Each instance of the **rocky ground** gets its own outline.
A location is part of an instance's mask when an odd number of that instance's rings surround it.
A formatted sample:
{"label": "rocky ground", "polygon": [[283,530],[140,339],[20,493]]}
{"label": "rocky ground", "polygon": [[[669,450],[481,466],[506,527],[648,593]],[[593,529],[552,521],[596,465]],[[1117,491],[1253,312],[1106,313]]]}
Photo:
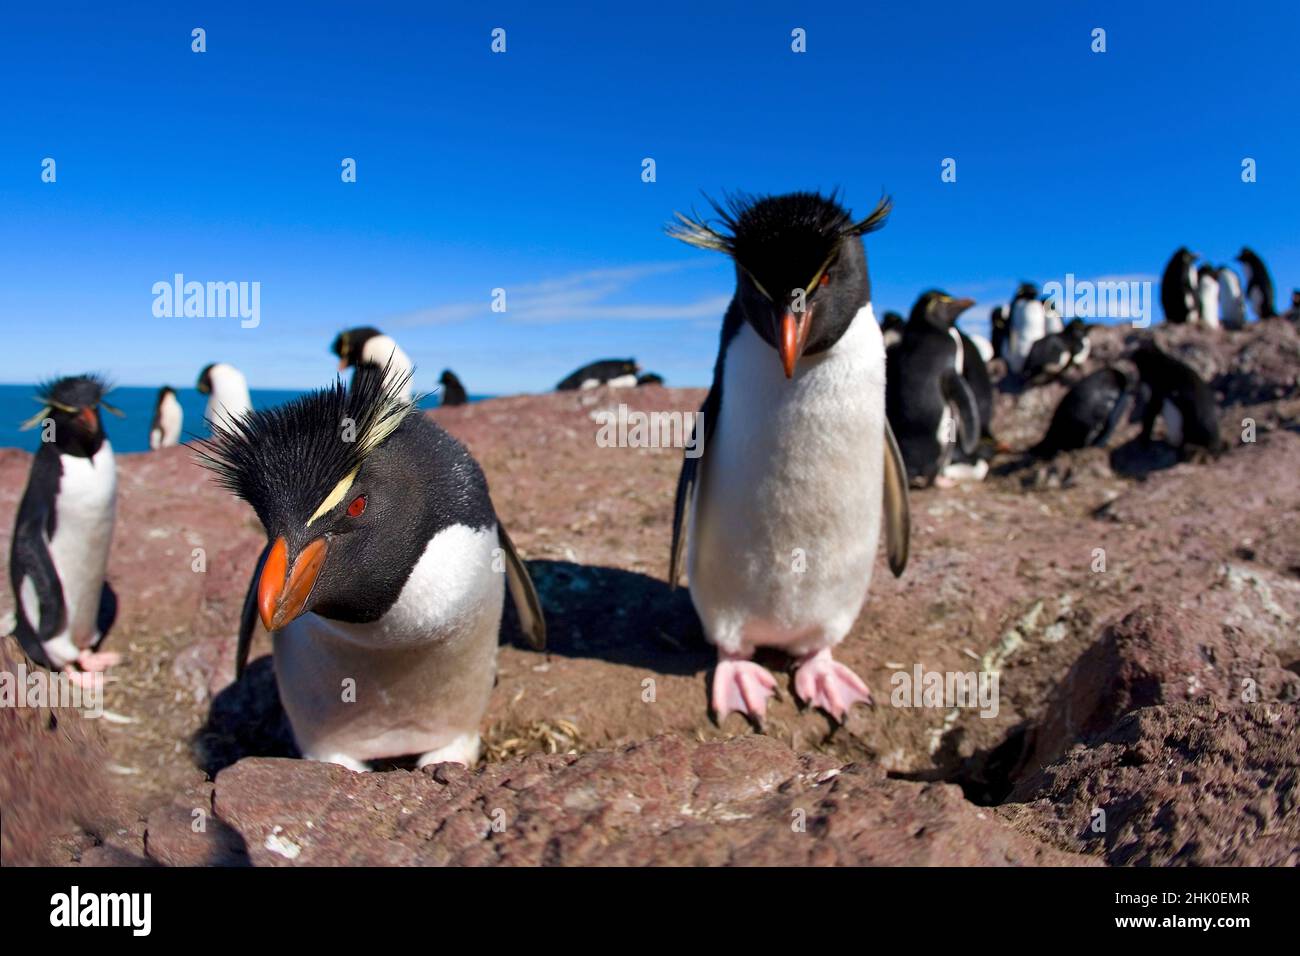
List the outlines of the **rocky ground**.
{"label": "rocky ground", "polygon": [[[897,581],[880,565],[864,612],[838,654],[874,687],[876,706],[856,709],[842,727],[794,701],[780,655],[768,659],[782,685],[761,733],[736,714],[717,727],[705,712],[711,656],[685,593],[665,580],[678,449],[598,448],[593,413],[625,403],[637,410],[695,410],[702,392],[656,388],[506,398],[434,413],[484,464],[499,513],[528,561],[549,615],[550,648],[534,653],[507,631],[485,733],[489,753],[480,768],[395,769],[363,775],[295,759],[261,634],[245,679],[232,683],[237,612],[263,537],[252,511],[215,487],[183,449],[120,457],[119,518],[109,572],[121,609],[109,645],[126,655],[106,693],[113,720],[85,721],[74,714],[0,709],[0,810],[5,862],[202,864],[533,863],[1300,864],[1300,737],[1295,703],[1300,696],[1300,335],[1280,320],[1233,334],[1158,327],[1157,340],[1204,373],[1221,395],[1229,452],[1215,461],[1181,464],[1168,446],[1140,447],[1130,424],[1104,448],[1037,463],[1006,452],[983,484],[914,492],[911,564]],[[891,675],[924,671],[997,673],[998,710],[893,706]],[[995,431],[1014,450],[1036,442],[1067,384],[999,391]],[[0,451],[0,532],[7,538],[31,458],[23,452]],[[1121,359],[1136,337],[1120,328],[1097,331],[1088,371]]]}

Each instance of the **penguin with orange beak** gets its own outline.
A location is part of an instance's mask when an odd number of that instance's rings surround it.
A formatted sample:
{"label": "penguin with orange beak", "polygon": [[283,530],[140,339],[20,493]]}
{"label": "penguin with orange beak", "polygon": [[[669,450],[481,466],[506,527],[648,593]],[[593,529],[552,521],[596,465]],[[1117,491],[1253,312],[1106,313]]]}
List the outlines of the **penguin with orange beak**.
{"label": "penguin with orange beak", "polygon": [[103,427],[101,409],[122,415],[104,399],[109,387],[102,378],[87,375],[59,379],[41,387],[36,397],[42,408],[22,426],[41,429],[41,446],[34,456],[28,481],[20,503],[11,545],[10,576],[15,598],[15,636],[29,657],[43,667],[63,671],[75,682],[85,685],[89,675],[119,663],[118,654],[98,650],[115,618],[116,600],[105,579],[116,514],[116,471],[113,450]]}
{"label": "penguin with orange beak", "polygon": [[779,648],[792,658],[794,695],[842,721],[854,704],[872,700],[866,683],[831,653],[851,629],[866,599],[883,524],[891,571],[901,575],[908,557],[909,521],[906,473],[885,414],[885,350],[881,330],[872,309],[863,235],[881,227],[891,208],[887,197],[864,219],[855,219],[832,194],[794,193],[767,197],[735,196],[714,205],[715,220],[680,214],[668,234],[693,246],[725,252],[736,266],[736,290],[724,318],[712,385],[703,407],[677,488],[669,578],[674,587],[684,564],[692,601],[719,659],[712,678],[711,705],[719,724],[733,711],[761,722],[777,683],[773,675],[751,658],[759,647]]}
{"label": "penguin with orange beak", "polygon": [[483,472],[467,450],[407,401],[408,375],[393,377],[380,370],[294,400],[214,427],[214,437],[201,444],[200,459],[227,489],[251,504],[269,535],[245,599],[237,655],[237,673],[243,672],[257,619],[272,635],[274,665],[280,696],[302,755],[364,771],[372,760],[416,756],[420,765],[447,761],[473,765],[480,751],[480,725],[494,681],[497,645],[505,592],[511,592],[524,633],[534,647],[544,646],[545,626],[539,601],[524,566],[496,516]]}

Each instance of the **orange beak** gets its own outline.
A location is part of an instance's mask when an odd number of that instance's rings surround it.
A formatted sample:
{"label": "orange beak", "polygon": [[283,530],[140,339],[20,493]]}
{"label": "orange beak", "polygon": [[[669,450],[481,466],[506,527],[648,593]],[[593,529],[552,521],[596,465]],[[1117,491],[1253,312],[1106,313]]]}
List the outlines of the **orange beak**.
{"label": "orange beak", "polygon": [[261,621],[268,631],[279,630],[303,613],[327,553],[327,546],[324,539],[316,539],[306,546],[295,562],[291,570],[287,568],[287,543],[281,536],[275,541],[263,567],[258,586],[258,608]]}
{"label": "orange beak", "polygon": [[340,358],[338,367],[338,371],[341,372],[346,370],[348,366],[348,360],[345,358]]}
{"label": "orange beak", "polygon": [[796,362],[802,355],[806,346],[810,328],[810,310],[806,309],[801,313],[786,312],[781,322],[778,350],[786,377],[792,379]]}
{"label": "orange beak", "polygon": [[91,433],[97,431],[98,427],[98,416],[96,411],[93,407],[87,406],[82,409],[80,416],[86,424]]}

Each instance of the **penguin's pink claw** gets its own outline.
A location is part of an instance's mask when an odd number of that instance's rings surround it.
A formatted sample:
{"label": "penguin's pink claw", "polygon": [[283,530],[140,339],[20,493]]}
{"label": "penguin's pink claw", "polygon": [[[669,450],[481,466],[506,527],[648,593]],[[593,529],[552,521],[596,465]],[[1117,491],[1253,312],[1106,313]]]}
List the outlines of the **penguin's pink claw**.
{"label": "penguin's pink claw", "polygon": [[872,704],[872,696],[865,682],[848,667],[834,660],[829,649],[824,649],[802,660],[794,676],[794,691],[799,698],[812,706],[821,708],[842,724],[853,704],[858,703]]}
{"label": "penguin's pink claw", "polygon": [[730,713],[737,712],[761,720],[765,717],[767,702],[775,691],[776,682],[770,671],[750,660],[720,659],[714,672],[711,698],[716,720],[719,727]]}
{"label": "penguin's pink claw", "polygon": [[78,657],[77,663],[84,672],[101,672],[111,667],[116,666],[121,663],[121,655],[114,652],[93,652],[89,650],[83,650]]}

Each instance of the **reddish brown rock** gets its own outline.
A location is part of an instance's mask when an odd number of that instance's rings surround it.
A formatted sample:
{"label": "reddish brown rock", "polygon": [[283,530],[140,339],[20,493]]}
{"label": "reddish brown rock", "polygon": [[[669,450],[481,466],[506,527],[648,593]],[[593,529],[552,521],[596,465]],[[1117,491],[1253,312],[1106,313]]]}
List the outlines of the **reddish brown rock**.
{"label": "reddish brown rock", "polygon": [[1115,865],[1300,866],[1300,713],[1291,703],[1229,704],[1219,700],[1139,709],[1127,715],[1099,742],[1072,750],[1058,762],[1023,781],[1001,813],[1029,831],[1040,833],[1066,849],[1094,854]]}

